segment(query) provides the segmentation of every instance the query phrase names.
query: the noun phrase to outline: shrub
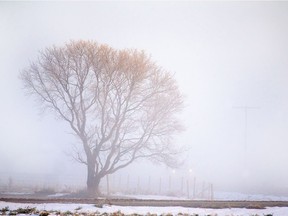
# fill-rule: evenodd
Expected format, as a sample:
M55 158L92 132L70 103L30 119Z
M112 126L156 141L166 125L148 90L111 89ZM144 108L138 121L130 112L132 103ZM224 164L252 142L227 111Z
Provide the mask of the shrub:
M25 208L18 208L16 211L17 214L31 214L37 209L33 208L27 207Z
M9 211L9 207L7 206L1 209L1 213L4 214L8 211Z
M49 212L45 211L41 211L39 214L39 216L48 216L49 214Z

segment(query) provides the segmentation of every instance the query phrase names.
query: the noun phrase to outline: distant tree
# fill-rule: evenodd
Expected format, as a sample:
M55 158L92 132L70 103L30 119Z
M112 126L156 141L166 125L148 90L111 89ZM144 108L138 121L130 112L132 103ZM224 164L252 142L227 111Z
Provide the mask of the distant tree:
M20 76L28 93L36 97L44 108L52 110L55 114L69 124L74 134L79 138L81 149L74 154L74 158L87 166L87 190L90 195L100 195L99 184L103 177L127 166L137 159L148 158L155 162L165 163L170 166L175 166L180 147L171 142L172 135L181 130L181 126L177 120L176 115L182 106L182 98L175 80L172 76L154 63L143 51L131 50L116 50L106 45L101 45L92 41L72 41L61 47L54 46L40 52L38 59L21 72Z

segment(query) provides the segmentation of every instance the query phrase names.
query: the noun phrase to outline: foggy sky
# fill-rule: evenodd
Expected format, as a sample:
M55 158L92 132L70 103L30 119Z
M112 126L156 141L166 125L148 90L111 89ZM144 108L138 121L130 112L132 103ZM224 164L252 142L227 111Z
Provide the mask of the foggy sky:
M263 191L280 189L288 193L287 151L288 129L288 2L137 2L110 2L0 2L0 97L1 101L0 112L0 165L0 172L62 173L70 174L77 170L85 175L85 168L71 161L68 155L72 144L77 144L73 136L69 135L69 128L63 121L58 121L49 113L42 114L34 100L25 96L22 85L18 77L21 70L28 66L30 62L36 59L39 50L52 45L62 45L72 39L95 40L100 43L105 43L115 48L133 48L145 50L161 66L174 74L185 97L186 107L181 117L187 130L175 139L176 143L184 143L190 146L189 157L186 162L177 172L185 173L192 169L194 175L211 182L223 190L236 190L246 188L258 188ZM232 108L237 106L253 106L259 109L248 110L247 139L247 153L244 147L245 116L243 110ZM158 169L168 173L167 168L153 167L159 173ZM132 166L137 170L143 164L139 163Z

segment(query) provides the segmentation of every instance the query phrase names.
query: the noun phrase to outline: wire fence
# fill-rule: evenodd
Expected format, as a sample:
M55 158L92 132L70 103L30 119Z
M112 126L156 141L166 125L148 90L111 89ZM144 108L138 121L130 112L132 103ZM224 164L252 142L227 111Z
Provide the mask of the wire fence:
M213 184L203 181L194 177L189 177L175 176L171 175L158 177L152 176L144 176L118 175L112 175L106 176L106 181L103 181L101 185L102 191L105 191L107 195L114 194L122 194L133 195L137 194L148 195L171 196L188 199L199 199L212 200L214 197Z
M101 181L100 188L103 194L107 195L122 196L145 195L168 196L178 197L184 199L198 199L213 200L214 196L213 184L199 179L194 176L188 176L166 175L156 176L152 175L144 176L129 174L119 174L115 174L109 175ZM57 175L32 175L26 174L10 175L7 173L0 173L0 192L10 191L25 192L33 192L41 190L49 190L57 192L76 192L85 189L85 176L77 176L67 175L63 176Z

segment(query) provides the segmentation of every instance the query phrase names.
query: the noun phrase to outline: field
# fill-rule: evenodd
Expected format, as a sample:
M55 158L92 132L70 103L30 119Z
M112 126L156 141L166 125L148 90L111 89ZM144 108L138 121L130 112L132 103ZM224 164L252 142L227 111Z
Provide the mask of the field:
M163 197L163 199L154 197L147 197L143 200L143 196L128 198L109 198L95 199L73 198L65 198L59 194L56 194L47 198L35 198L37 197L32 198L24 194L2 194L0 200L0 209L3 215L26 215L57 215L114 215L169 215L217 216L288 216L288 201L279 201L273 200L267 201L237 200L220 200L216 201L194 200L182 200L174 197Z

